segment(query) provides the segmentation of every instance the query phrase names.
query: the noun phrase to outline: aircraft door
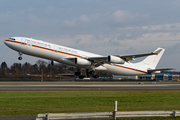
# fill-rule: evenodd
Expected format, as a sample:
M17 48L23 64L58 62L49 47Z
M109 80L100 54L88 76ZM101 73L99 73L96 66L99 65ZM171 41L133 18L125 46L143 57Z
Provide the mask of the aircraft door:
M138 65L135 65L135 68L137 72L138 70Z

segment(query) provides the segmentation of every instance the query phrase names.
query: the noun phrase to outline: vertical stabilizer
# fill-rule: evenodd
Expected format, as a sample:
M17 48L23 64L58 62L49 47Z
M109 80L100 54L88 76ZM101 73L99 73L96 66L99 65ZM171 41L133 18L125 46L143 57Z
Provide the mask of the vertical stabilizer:
M141 63L141 64L145 64L149 66L150 66L151 69L155 69L164 52L166 50L162 48L158 48L152 53L157 53L157 54L146 57Z

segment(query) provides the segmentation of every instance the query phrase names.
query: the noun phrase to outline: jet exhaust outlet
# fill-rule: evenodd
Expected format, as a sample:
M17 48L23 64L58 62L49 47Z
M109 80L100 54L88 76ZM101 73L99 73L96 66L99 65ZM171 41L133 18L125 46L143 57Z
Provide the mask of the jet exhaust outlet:
M54 66L54 61L51 61L51 66Z

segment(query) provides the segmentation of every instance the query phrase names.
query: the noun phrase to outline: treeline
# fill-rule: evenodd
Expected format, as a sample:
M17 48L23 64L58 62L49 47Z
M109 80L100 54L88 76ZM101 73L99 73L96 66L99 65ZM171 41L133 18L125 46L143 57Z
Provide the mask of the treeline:
M43 73L43 76L51 76L49 77L60 74L65 74L69 73L74 74L74 72L77 70L74 67L62 65L53 65L53 67L49 61L49 63L45 61L41 60L37 60L35 64L32 65L32 64L25 62L24 64L18 63L13 63L9 68L6 63L7 62L2 62L0 68L0 77L6 76L9 75L42 75ZM163 71L160 73L180 74L180 71ZM108 73L100 72L97 73L100 75L106 76L109 75ZM82 70L82 71L85 75L86 72Z
M6 62L3 62L1 63L0 72L1 77L7 75L39 75L43 74L45 76L50 75L48 76L58 75L56 74L61 74L69 72L73 72L74 70L74 68L72 67L63 66L63 67L55 65L53 66L52 67L51 63L47 63L47 62L42 60L38 60L35 64L31 65L33 64L27 63L27 62L23 64L19 63L15 63L9 67L7 66Z

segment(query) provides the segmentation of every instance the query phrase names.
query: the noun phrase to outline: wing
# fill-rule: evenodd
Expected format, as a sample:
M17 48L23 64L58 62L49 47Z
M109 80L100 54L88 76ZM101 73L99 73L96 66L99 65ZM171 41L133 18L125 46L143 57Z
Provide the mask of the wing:
M120 56L118 55L112 55L127 62L129 62L131 60L135 60L135 58L148 56L151 55L158 55L162 50L162 48L160 48L156 49L154 52L143 54L129 55ZM90 57L86 59L88 60L95 63L96 65L100 65L106 63L113 63L108 60L109 55L108 57Z
M162 48L159 48L153 52L144 54L141 54L131 55L119 56L119 57L127 62L130 60L134 60L135 58L148 56L151 55L158 55L162 50Z
M67 60L76 61L75 64L78 61L82 62L79 64L84 65L88 65L90 64L96 67L97 67L105 63L110 63L123 64L125 62L129 62L130 60L134 60L135 58L147 56L151 55L155 55L159 54L162 50L162 48L159 48L153 52L144 54L128 55L123 56L115 55L110 55L106 57L104 56L100 57L102 56L98 57L94 57L82 58L84 57L76 58L66 58ZM89 63L90 62L92 63Z
M107 60L108 57L90 57L86 59L92 62L92 66L93 64L96 68L97 67L105 63L109 63Z

